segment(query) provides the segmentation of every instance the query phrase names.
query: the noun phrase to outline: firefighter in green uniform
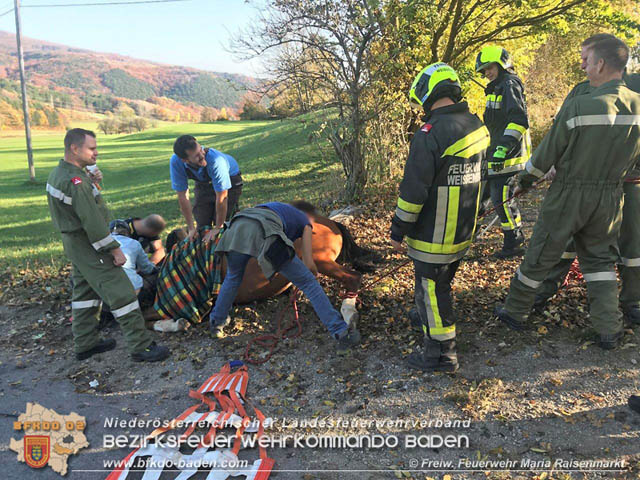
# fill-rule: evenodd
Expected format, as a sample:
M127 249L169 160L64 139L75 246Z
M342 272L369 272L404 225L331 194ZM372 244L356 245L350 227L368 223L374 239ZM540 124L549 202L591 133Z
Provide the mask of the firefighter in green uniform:
M77 359L83 360L95 354L115 349L116 342L112 339L100 339L97 328L101 301L107 302L121 327L129 350L134 361L159 361L170 355L168 349L155 343L146 329L134 290L121 266L126 260L118 242L109 234L108 223L110 215L99 191L85 172L85 167L95 165L97 156L97 147L94 132L82 129L70 129L64 138L65 152L64 158L50 174L46 186L49 208L53 224L61 234L64 252L72 264L73 283L72 306L73 319L72 328Z
M483 203L489 196L500 219L503 233L503 247L493 255L497 258L509 258L523 253L524 236L521 230L521 216L515 199L509 200L513 195L513 187L508 182L511 177L524 169L525 165L531 154L531 144L525 95L522 80L515 74L510 56L505 49L497 46L487 46L482 49L476 58L476 71L481 73L490 81L485 90L487 100L484 116L484 122L490 133L491 143L487 153L488 163L488 185L483 197Z
M607 349L615 348L622 336L622 321L618 306L615 263L618 258L617 244L622 214L622 180L637 162L640 154L640 96L628 88L621 78L629 56L629 48L615 37L598 41L588 47L585 71L593 89L590 94L577 96L567 101L558 114L554 123L522 173L517 178L518 190L528 188L555 165L556 174L545 198L525 258L513 278L505 305L496 307L496 315L511 328L521 330L526 329L526 320L533 304L536 291L561 257L570 239L574 238L577 253L587 285L593 327L600 335L600 347Z
M400 189L400 193L391 228L391 243L396 251L406 252L403 242L406 238L409 257L413 259L415 270L415 302L424 332L424 351L410 355L408 360L411 367L425 371L455 371L458 366L455 342L456 328L451 296L451 284L461 260L470 246L475 229L480 199L483 163L490 142L488 130L476 116L470 113L466 102L461 102L461 89L457 73L445 63L436 63L428 66L420 72L414 81L410 91L410 99L423 107L425 123L413 138Z
M619 269L621 274L622 288L619 301L623 312L628 321L634 324L640 324L640 170L634 169L626 175L623 186L624 200L622 221L618 245L620 252L620 257ZM576 255L574 242L571 241L558 264L554 267L537 291L533 309L541 313L545 309L546 303L554 295L565 278ZM616 38L609 34L597 34L583 41L581 50L582 63L581 68L585 68L589 46L598 41L608 38ZM589 94L592 89L588 80L576 85L567 96L565 103L576 96ZM636 93L640 93L640 74L630 74L624 73L623 79L628 87Z

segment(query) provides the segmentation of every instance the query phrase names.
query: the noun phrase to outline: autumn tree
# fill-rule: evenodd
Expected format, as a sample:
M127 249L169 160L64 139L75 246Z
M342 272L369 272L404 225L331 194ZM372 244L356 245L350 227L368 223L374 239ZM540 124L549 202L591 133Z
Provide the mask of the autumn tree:
M37 110L35 110L32 115L31 120L34 126L43 126L47 125L46 119L46 115L44 115L41 111Z
M246 100L240 113L240 119L245 120L263 120L269 118L269 113L267 108L260 104L250 100Z
M553 99L546 104L558 104L579 76L571 75L571 65L575 65L581 40L596 31L603 30L624 35L637 28L637 22L621 8L626 2L621 0L441 0L430 2L415 0L384 0L385 32L371 47L372 66L378 73L364 100L368 107L380 113L376 121L367 125L365 150L370 170L375 171L379 178L398 171L406 157L410 134L415 128L418 115L411 111L407 98L407 92L416 74L426 65L439 61L447 62L457 70L461 78L464 93L473 111L480 113L484 110L484 80L475 71L475 56L485 44L499 44L508 49L513 56L518 73L524 77L530 106L541 100L540 96L553 91ZM528 88L538 78L538 85L545 85L547 89ZM539 119L550 120L550 114L544 112Z
M218 110L212 107L204 107L204 108L201 113L200 118L200 122L205 123L211 123L217 121L218 117Z
M346 197L351 198L358 197L367 182L367 173L362 147L365 124L375 117L363 108L362 97L363 91L371 81L372 72L368 64L370 45L382 32L379 2L374 0L273 0L267 3L260 22L234 42L234 48L249 57L275 53L276 59L270 66L274 86L281 84L297 85L302 82L311 89L311 96L317 91L327 93L326 107L335 107L338 116L327 121L326 133L342 164L346 178ZM306 101L306 92L301 101Z

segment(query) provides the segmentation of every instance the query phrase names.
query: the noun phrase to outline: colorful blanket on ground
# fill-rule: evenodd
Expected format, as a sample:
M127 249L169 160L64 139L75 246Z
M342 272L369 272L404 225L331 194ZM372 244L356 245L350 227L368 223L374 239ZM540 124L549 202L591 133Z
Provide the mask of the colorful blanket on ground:
M159 273L154 308L162 317L175 319L184 318L192 322L199 323L211 307L214 296L218 294L222 283L221 258L214 253L221 235L220 233L215 240L205 244L200 237L208 230L204 230L193 239L187 238L174 246L164 262Z

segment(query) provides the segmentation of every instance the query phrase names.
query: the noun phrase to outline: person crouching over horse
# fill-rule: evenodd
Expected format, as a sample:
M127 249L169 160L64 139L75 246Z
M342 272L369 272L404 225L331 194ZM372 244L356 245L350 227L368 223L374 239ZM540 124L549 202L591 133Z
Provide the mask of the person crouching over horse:
M354 324L349 327L340 314L332 305L316 279L317 269L312 257L312 222L310 216L288 204L277 202L271 202L243 210L233 217L229 228L224 231L216 249L216 254L227 254L227 271L210 317L211 334L219 338L224 337L223 328L230 323L229 312L240 287L245 269L250 258L255 257L266 278L270 279L278 272L282 274L304 293L311 303L318 317L338 343L337 347L340 354L348 351L350 347L359 343L360 335ZM296 256L293 242L302 237L302 261Z
M455 340L456 336L455 317L452 307L451 284L462 258L470 246L476 225L482 174L482 166L490 140L489 131L476 116L470 113L466 102L462 102L461 87L456 72L445 63L437 63L428 66L419 73L411 86L410 99L424 108L423 126L413 136L395 213L391 228L391 244L396 251L406 252L402 242L406 238L409 256L415 263L415 302L424 333L424 352L412 354L408 359L410 367L421 370L454 372L458 367Z

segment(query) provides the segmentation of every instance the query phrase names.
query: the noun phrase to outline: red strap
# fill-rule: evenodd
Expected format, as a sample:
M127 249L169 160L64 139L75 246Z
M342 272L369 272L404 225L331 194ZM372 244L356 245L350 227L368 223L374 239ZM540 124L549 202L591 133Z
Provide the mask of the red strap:
M268 479L273 468L275 463L274 459L266 458L261 460L258 472L254 478L254 480L268 480Z
M175 418L170 422L168 426L164 427L160 427L151 432L146 438L148 440L154 438L159 435L175 428L176 423L183 420L200 407L201 405L197 404L185 410L180 416Z
M192 398L199 400L208 406L210 412L215 410L215 402L214 402L210 399L204 395L196 391L192 390L189 392L189 396Z
M140 449L136 447L127 457L121 461L118 465L108 476L105 480L118 480L126 465L130 460L135 453Z

